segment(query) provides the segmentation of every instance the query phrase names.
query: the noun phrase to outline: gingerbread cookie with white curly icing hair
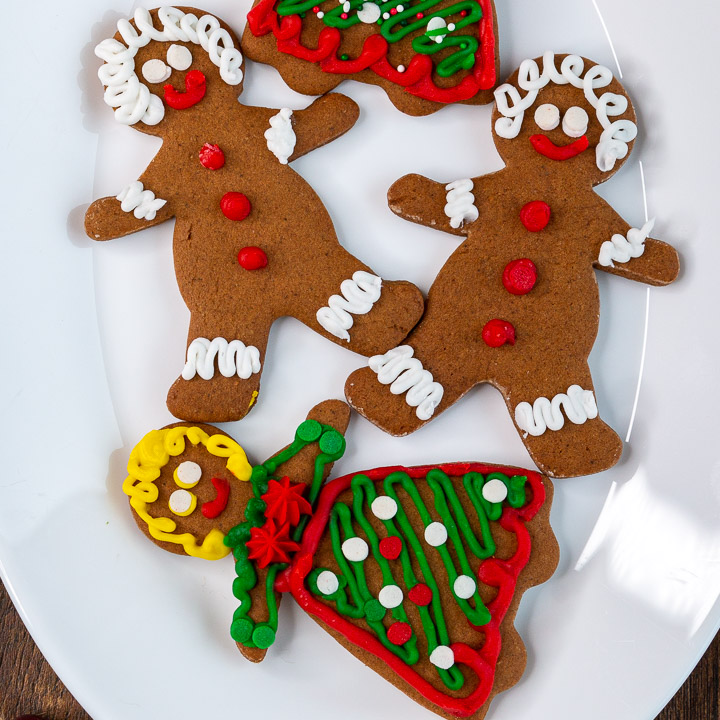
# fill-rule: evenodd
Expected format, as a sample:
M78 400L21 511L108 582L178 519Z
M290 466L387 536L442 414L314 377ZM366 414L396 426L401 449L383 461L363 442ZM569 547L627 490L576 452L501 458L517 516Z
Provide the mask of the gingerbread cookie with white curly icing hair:
M424 310L422 295L410 282L385 282L339 244L329 215L313 190L288 163L346 133L358 119L358 106L340 93L321 97L304 110L254 108L237 102L243 80L243 58L236 38L225 22L192 8L161 7L155 10L136 9L132 20L120 19L116 35L99 43L95 52L104 62L98 74L106 89L104 97L118 121L163 139L163 146L139 179L126 185L117 196L94 201L86 213L86 234L98 241L124 236L175 218L173 253L179 288L191 314L187 353L182 373L168 394L168 408L179 418L197 422L238 420L248 412L257 397L270 326L280 316L290 315L339 345L366 355L387 351L401 341L416 323Z
M400 179L387 192L390 209L406 219L467 238L441 269L430 291L424 318L403 345L370 359L369 366L353 373L346 382L346 394L352 407L393 436L411 433L451 406L476 384L489 382L502 392L514 423L533 460L546 474L557 477L586 475L612 467L622 454L622 440L600 418L587 360L597 333L600 307L595 269L660 287L677 279L679 255L669 244L650 238L653 221L634 229L592 190L610 178L626 161L637 135L636 116L625 90L609 69L575 55L556 55L551 52L538 59L524 61L508 82L497 89L493 125L495 144L507 167L495 174L441 184L413 174Z

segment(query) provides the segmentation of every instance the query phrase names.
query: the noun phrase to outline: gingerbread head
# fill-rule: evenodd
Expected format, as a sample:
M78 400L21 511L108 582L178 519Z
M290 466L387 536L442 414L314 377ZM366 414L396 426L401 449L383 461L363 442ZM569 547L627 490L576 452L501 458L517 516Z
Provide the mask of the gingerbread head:
M105 62L97 72L105 88L104 101L114 109L116 120L149 134L165 136L173 128L187 127L197 122L200 114L210 117L224 106L235 101L242 90L244 60L237 39L227 25L215 17L192 8L161 7L150 11L143 8L136 9L132 20L120 19L116 36L103 40L94 51Z
M498 152L509 166L524 165L531 174L560 173L567 176L569 184L596 185L607 180L625 163L637 135L636 116L627 94L609 69L576 55L557 55L549 51L541 58L525 60L507 82L495 91L497 103L493 116L494 137Z

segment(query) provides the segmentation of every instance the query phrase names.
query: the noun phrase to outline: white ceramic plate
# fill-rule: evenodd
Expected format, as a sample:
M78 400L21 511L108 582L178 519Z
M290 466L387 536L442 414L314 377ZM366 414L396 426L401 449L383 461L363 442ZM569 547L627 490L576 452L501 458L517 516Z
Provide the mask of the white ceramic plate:
M8 6L3 40L2 193L4 260L0 265L3 308L2 422L5 468L0 479L0 571L31 633L62 679L94 718L232 717L254 711L322 720L432 716L356 661L289 601L283 604L278 642L259 667L244 662L229 639L231 562L207 563L160 552L137 532L120 489L129 450L145 431L169 422L164 393L182 365L187 318L172 273L170 224L97 247L84 238L81 219L90 200L116 191L140 174L157 143L114 122L102 99L92 49L132 7L122 0L77 0L63 5L45 0ZM656 235L677 245L685 267L677 285L656 291L610 276L599 277L603 307L600 333L591 361L603 416L628 440L622 462L604 475L558 482L552 521L563 551L560 567L551 582L527 594L516 621L530 654L523 681L496 701L488 718L522 720L635 720L654 717L687 676L714 635L720 620L720 467L716 437L719 265L714 188L718 151L707 122L720 112L714 59L720 6L684 10L665 0L547 0L498 0L504 73L548 48L581 53L616 69L613 46L641 118L641 139L630 162L601 192L633 225L657 214ZM344 245L386 277L405 277L426 289L458 239L401 221L386 208L385 191L396 178L412 170L445 181L499 168L489 131L490 108L454 107L420 120L396 112L379 89L348 82L342 89L361 104L362 118L348 135L294 163L326 202ZM314 402L341 395L344 378L363 361L287 319L273 328L259 406L246 420L228 428L258 461L282 445ZM348 451L335 473L392 463L414 464L464 459L531 465L497 393L485 386L409 439L392 439L357 417L351 422ZM303 108L309 99L290 92L271 68L248 64L244 103ZM206 0L207 7L241 30L247 1Z

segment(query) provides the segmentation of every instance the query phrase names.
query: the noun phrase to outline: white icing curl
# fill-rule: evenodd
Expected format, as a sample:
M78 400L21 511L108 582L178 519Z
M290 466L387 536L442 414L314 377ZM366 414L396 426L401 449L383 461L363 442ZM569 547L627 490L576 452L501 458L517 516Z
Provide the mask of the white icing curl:
M319 309L316 314L317 321L326 331L339 338L346 341L350 340L349 330L353 324L352 314L359 315L367 314L380 297L382 281L380 277L364 271L356 271L350 279L342 281L340 288L342 295L332 295L328 301L328 305Z
M604 267L614 267L614 262L627 263L630 259L642 256L645 250L645 242L652 231L656 220L652 219L639 229L632 227L624 238L621 234L613 234L611 241L605 241L601 246L598 258L598 264Z
M473 222L478 219L479 213L475 203L475 198L472 192L474 186L471 179L459 179L447 185L446 188L447 193L446 198L447 203L443 210L450 220L450 226L455 229L462 227L465 222Z
M150 221L155 219L157 211L163 207L167 201L156 197L152 191L144 189L143 183L139 181L134 181L124 188L115 198L121 203L121 209L125 212L132 212L137 219L142 219Z
M551 400L546 397L541 397L535 400L532 406L527 402L519 403L515 410L515 421L520 429L532 436L539 436L544 434L547 429L558 431L564 426L565 422L562 409L572 423L579 425L598 416L598 411L593 391L583 390L579 385L573 385L568 388L567 394L562 393L555 396Z
M210 15L205 15L200 18L191 13L185 13L173 7L165 6L158 9L158 16L163 30L155 28L149 10L137 7L133 16L136 28L124 17L117 22L117 29L125 44L113 38L107 38L96 46L95 54L104 61L97 74L105 87L104 101L111 107L115 108L115 117L121 123L131 125L141 121L148 125L156 125L163 119L165 110L161 99L150 92L147 86L141 83L135 71L135 57L139 49L145 46L152 40L162 42L191 42L202 47L208 54L212 62L219 68L221 77L227 85L238 85L242 80L242 53L235 47L228 31L222 28L218 19Z
M264 132L264 136L267 142L268 149L274 154L281 164L287 164L289 158L292 154L294 150L296 142L296 136L292 127L292 110L288 108L283 108L274 116L270 118L270 128Z
M521 129L525 113L535 102L541 89L551 82L560 85L569 84L583 91L587 100L596 111L597 118L604 130L596 149L597 167L604 172L612 170L617 160L625 158L629 151L628 144L637 137L637 125L629 120L617 120L613 122L609 119L624 114L628 108L627 98L623 95L607 92L598 97L596 90L609 86L613 80L613 72L606 67L597 64L584 74L584 60L575 54L564 57L558 72L555 55L551 50L543 54L543 69L541 74L537 61L530 59L524 60L520 66L517 83L526 94L523 98L515 86L508 83L502 85L495 90L497 107L502 116L496 121L495 131L501 138L510 139L517 137Z
M181 375L186 380L191 380L196 374L205 380L213 379L215 372L215 363L216 357L219 371L225 377L231 377L235 375L242 379L247 379L261 370L260 353L257 347L251 345L247 346L239 340L228 341L220 336L211 340L202 337L191 341L187 351L187 360Z
M411 346L405 345L394 348L383 355L377 355L370 358L368 362L369 367L378 375L378 381L384 385L390 385L390 391L396 395L407 393L406 401L409 406L416 408L416 416L423 421L429 420L442 399L444 392L443 386L439 383L434 381L432 374L424 368L419 359L413 357L415 351Z

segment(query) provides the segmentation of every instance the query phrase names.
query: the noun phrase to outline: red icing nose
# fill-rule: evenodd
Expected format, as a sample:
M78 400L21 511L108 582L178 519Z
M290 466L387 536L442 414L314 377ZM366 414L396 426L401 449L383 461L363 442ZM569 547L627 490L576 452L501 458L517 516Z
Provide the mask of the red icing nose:
M185 77L185 92L178 91L170 84L164 85L164 94L165 102L172 108L178 110L182 110L190 108L202 100L206 92L206 80L204 74L198 70L191 70Z
M514 345L516 340L514 326L509 322L499 319L493 319L486 324L482 331L482 337L484 341L489 347L498 348L507 343Z

